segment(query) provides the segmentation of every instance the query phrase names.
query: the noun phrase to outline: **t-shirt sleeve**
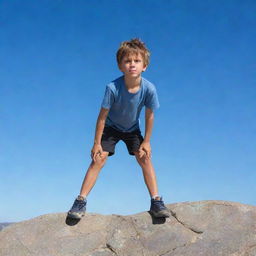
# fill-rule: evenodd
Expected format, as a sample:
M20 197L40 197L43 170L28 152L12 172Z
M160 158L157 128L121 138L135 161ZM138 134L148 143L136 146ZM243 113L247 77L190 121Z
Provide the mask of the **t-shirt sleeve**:
M104 97L102 102L101 107L106 109L110 109L114 101L114 95L110 87L108 86L106 86Z
M146 97L145 104L146 107L151 109L154 110L158 109L160 106L158 98L157 92L155 88L153 88L149 90Z

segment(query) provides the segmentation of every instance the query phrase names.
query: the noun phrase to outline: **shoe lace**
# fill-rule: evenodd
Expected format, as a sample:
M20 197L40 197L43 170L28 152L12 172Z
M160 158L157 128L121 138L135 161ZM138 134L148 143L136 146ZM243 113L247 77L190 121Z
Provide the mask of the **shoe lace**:
M155 207L156 205L159 209L160 210L165 210L166 209L162 200L156 200L154 201Z
M82 200L77 200L77 204L76 205L79 210L83 208L85 206L85 202Z

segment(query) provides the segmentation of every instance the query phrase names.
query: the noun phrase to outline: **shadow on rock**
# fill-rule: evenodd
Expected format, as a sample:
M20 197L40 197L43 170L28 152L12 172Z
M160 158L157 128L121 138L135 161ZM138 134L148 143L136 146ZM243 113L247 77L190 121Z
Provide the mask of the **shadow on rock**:
M72 226L77 225L80 221L80 219L75 219L67 217L66 216L66 220L65 223L70 226Z
M150 215L152 219L152 224L164 224L166 222L166 218L164 217L159 218L155 218L150 212L149 210L148 212Z

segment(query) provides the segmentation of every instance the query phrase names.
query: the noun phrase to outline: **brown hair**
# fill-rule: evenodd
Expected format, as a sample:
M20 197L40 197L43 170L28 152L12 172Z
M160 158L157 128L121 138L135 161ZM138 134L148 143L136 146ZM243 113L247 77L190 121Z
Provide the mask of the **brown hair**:
M143 59L145 67L146 66L148 66L149 62L150 53L148 49L147 49L145 45L140 39L136 38L134 39L129 40L131 41L126 41L122 42L116 54L116 57L118 65L119 65L124 57L125 56L131 54L136 54L136 55L140 53Z

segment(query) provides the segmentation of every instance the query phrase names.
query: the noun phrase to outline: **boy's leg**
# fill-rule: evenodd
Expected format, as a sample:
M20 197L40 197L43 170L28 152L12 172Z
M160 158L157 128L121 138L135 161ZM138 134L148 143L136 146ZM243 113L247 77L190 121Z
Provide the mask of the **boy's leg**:
M136 158L143 171L144 180L146 184L151 197L151 198L157 195L158 195L158 191L155 172L152 164L151 159L149 159L145 157L144 156L140 158L139 155L139 149L144 139L139 128L136 130L131 132L123 133L122 138L126 145L129 153L131 155L135 155Z
M149 157L149 159L144 156L140 158L138 152L134 152L135 156L137 161L141 167L143 172L144 180L150 194L151 198L154 196L158 195L158 190L156 176L152 163L151 159Z
M151 204L150 211L153 215L155 217L170 217L170 215L169 211L165 206L162 197L158 196L158 192L156 176L151 159L146 157L147 156L140 157L138 152L134 152L136 159L141 167L143 172L144 180L146 184L151 197ZM154 198L153 197L157 196L158 197Z
M115 147L116 143L120 140L119 135L120 134L113 129L114 128L108 127L104 127L104 128L101 140L101 144L103 151L101 154L96 156L96 161L92 160L92 161L87 171L80 190L80 194L75 201L73 205L68 214L69 217L72 218L80 219L84 214L86 209L86 205L87 201L86 198L95 184L99 173L102 168L104 165L108 157L109 156L113 155L115 151Z
M86 204L87 202L86 197L89 193L93 187L97 179L98 175L100 171L104 165L107 159L109 152L103 152L100 157L99 154L96 158L96 161L92 160L92 161L88 169L85 177L80 191L80 195L76 198L71 208L68 213L68 217L70 218L77 219L81 219L82 216L84 216L86 209Z
M105 152L105 151L100 155L102 156L98 155L95 162L93 159L88 169L82 184L80 192L80 196L84 197L84 198L88 195L95 184L99 173L100 171L103 167L108 157L109 152Z

